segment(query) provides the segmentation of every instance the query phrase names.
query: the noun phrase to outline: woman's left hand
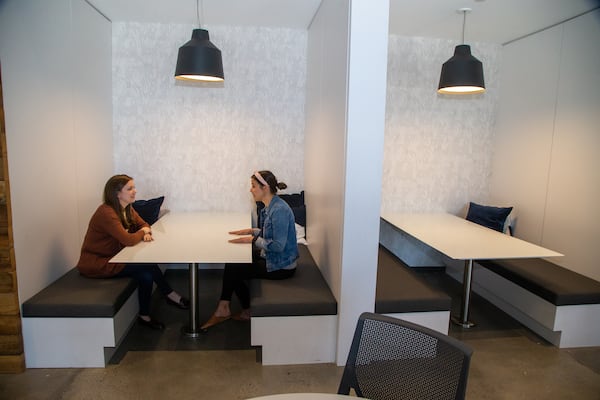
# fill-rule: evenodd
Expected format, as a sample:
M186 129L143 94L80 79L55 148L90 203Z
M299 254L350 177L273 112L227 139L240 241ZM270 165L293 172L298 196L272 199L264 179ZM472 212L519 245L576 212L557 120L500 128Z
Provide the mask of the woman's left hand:
M237 238L229 240L230 243L252 243L253 241L253 236L245 236L243 237Z

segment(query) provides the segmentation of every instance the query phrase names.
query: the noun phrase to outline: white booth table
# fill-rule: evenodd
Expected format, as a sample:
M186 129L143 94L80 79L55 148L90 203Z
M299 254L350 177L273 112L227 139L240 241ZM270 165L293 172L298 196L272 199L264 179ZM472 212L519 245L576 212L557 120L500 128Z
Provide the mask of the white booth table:
M356 399L356 397L349 396L345 395L336 394L316 393L290 393L286 394L281 394L262 396L249 399L247 400L343 400Z
M453 322L466 328L475 325L468 320L471 291L473 260L492 259L532 258L563 256L556 252L474 223L462 218L447 213L420 214L383 213L382 218L387 222L452 259L464 260L463 297L460 318L452 318Z
M234 244L227 241L237 236L229 235L229 231L251 227L251 220L250 213L199 212L176 212L167 214L158 220L152 227L152 235L154 240L150 242L141 242L134 246L126 247L109 261L115 263L162 263L175 264L180 263L189 265L189 281L190 293L189 326L184 328L184 332L187 336L194 337L199 336L198 320L197 269L199 263L217 264L230 263L250 263L252 259L251 244Z

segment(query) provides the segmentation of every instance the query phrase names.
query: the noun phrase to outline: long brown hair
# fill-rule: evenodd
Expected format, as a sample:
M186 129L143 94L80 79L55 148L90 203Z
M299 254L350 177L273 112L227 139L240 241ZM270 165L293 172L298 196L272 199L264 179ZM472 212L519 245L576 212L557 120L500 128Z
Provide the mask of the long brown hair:
M103 200L104 204L108 205L115 210L123 226L128 230L131 225L131 203L124 208L122 207L118 198L118 194L129 181L134 179L124 174L119 174L111 177L106 183L104 189Z

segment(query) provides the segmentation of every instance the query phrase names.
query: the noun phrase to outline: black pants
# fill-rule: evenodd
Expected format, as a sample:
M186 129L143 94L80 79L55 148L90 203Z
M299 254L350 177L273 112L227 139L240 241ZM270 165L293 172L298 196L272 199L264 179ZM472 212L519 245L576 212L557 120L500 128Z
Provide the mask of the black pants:
M245 281L252 279L261 279L280 280L292 277L295 273L295 269L283 270L278 270L267 273L266 265L266 261L254 252L253 255L253 261L251 264L245 263L234 263L226 264L223 277L222 291L220 299L230 301L234 292L239 299L243 309L250 309L250 295L248 287Z
M138 282L139 314L142 315L150 315L150 307L153 283L156 283L159 290L165 296L172 292L173 290L167 282L157 264L125 264L125 268L114 277L130 277Z

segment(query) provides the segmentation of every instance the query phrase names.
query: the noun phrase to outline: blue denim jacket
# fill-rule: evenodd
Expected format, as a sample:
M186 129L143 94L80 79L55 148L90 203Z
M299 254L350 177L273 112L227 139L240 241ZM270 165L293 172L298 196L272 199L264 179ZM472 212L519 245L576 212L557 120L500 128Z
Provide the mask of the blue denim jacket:
M297 244L294 215L288 204L278 196L276 194L272 199L268 207L262 208L260 221L262 226L255 230L256 241L255 246L261 249L266 261L266 267L269 272L281 269L287 269L295 267L296 261L299 255Z

